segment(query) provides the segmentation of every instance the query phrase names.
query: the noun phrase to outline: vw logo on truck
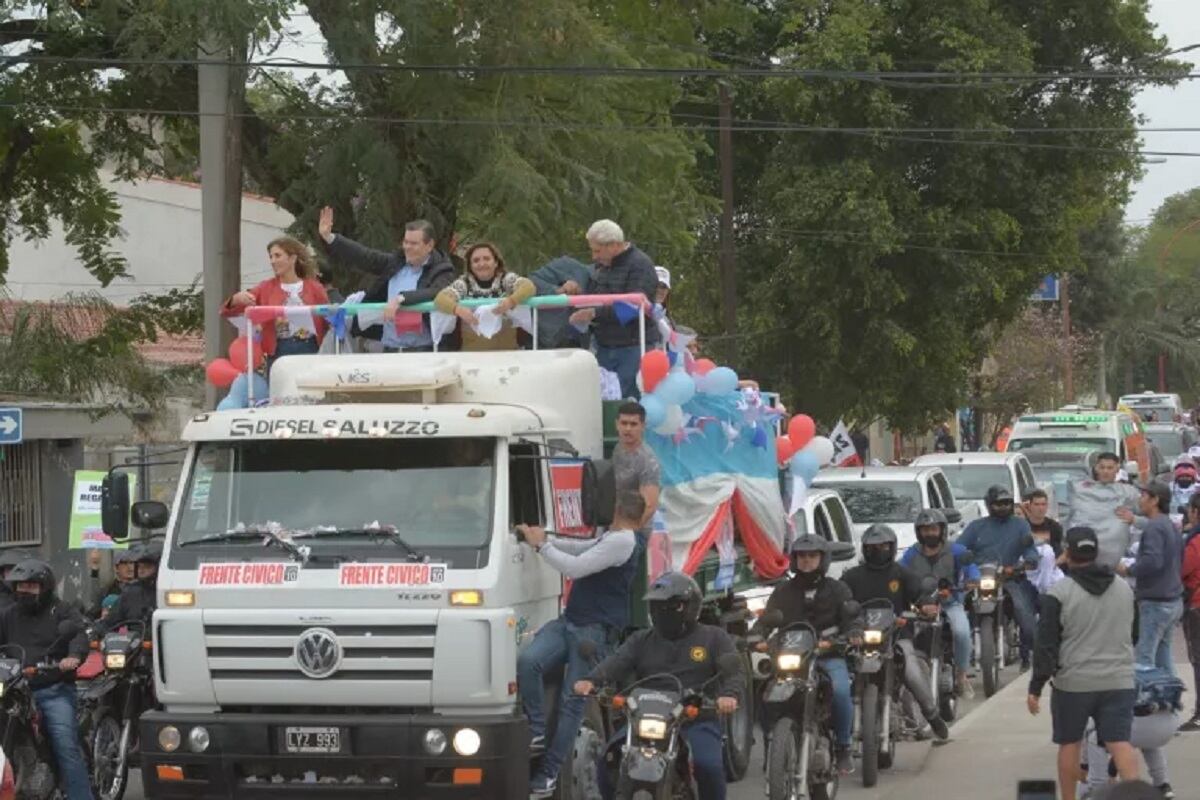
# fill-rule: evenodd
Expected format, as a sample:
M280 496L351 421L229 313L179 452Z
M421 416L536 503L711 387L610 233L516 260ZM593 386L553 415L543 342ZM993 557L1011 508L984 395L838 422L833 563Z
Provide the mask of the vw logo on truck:
M297 642L294 652L295 660L301 672L311 678L317 679L329 677L337 670L342 658L342 649L334 633L327 628L313 628L303 632Z

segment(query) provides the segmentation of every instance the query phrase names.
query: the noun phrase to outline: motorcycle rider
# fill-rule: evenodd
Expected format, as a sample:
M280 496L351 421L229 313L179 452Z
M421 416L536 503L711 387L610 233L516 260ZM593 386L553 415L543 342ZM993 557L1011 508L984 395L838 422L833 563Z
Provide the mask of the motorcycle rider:
M20 562L32 558L33 554L28 551L20 549L6 549L0 552L0 613L15 604L15 596L8 582L8 573Z
M958 539L958 544L970 552L977 564L995 563L1009 579L1006 587L1020 631L1020 654L1022 671L1028 670L1031 651L1037 628L1036 589L1025 577L1026 570L1036 568L1040 560L1028 521L1014 515L1014 501L1011 489L996 484L987 490L985 497L988 515L972 521Z
M102 632L106 632L122 623L134 620L142 620L149 621L156 607L156 588L158 568L161 557L161 546L156 542L138 543L128 549L134 565L134 578L124 585L116 604L98 627Z
M928 509L920 512L915 519L915 528L918 541L907 549L899 561L920 580L928 576L936 580L939 588L948 587L949 593L941 598L941 607L947 618L951 632L959 693L966 697L974 696L968 674L973 645L970 622L964 604L964 592L979 581L979 568L970 561L968 551L960 543L948 543L948 525L945 517L939 509Z
M88 653L88 642L83 621L68 605L57 599L53 572L49 564L37 559L27 559L12 567L7 579L15 599L15 604L0 614L0 644L19 645L24 651L24 667L33 667L44 661L58 661L58 669L38 673L29 679L35 702L42 718L68 800L91 800L92 796L87 767L80 747L76 713L75 671ZM77 633L67 642L59 630L65 621L77 625Z
M796 538L790 549L792 579L774 589L763 612L778 610L782 615L781 628L797 622L808 622L820 636L827 629L834 628L856 646L862 642L862 622L847 610L846 604L853 599L850 588L842 581L826 576L831 560L828 542L817 534L805 534ZM835 655L823 655L818 660L818 665L830 680L833 697L833 717L837 750L836 754L838 770L844 775L852 774L854 768L851 752L851 739L854 713L849 672L845 658ZM752 631L763 636L768 635L761 618Z
M1172 483L1170 487L1171 493L1170 513L1180 513L1186 517L1186 510L1190 500L1197 490L1197 467L1188 456L1181 455L1174 465Z
M935 599L922 591L920 579L912 572L895 560L898 544L897 536L891 526L876 523L870 526L861 536L862 563L844 572L841 579L850 589L855 600L862 604L871 600L884 599L890 601L897 616L917 605L924 617L937 617L938 609ZM901 630L896 638L896 644L904 661L903 678L904 684L917 703L923 716L939 740L948 739L949 731L931 694L928 661L914 648L911 631Z
M742 674L721 674L717 663L723 655L737 652L733 642L722 628L698 623L702 595L699 587L692 578L682 572L666 572L655 580L644 597L648 604L652 627L633 634L616 652L599 663L586 678L575 683L574 690L578 695L589 695L597 685L609 684L622 685L656 674L667 673L677 676L685 689L696 689L716 676L717 712L728 715L736 710L743 685ZM726 793L723 753L723 731L716 719L702 715L682 729L691 754L694 774L701 800L724 800ZM611 785L605 761L614 744L625 739L623 730L613 738L598 766L599 783L604 799L612 798L615 788Z

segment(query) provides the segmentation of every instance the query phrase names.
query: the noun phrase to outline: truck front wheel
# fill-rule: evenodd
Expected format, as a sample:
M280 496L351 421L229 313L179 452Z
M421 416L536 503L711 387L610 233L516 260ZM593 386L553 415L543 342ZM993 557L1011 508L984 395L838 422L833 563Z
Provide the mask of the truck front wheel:
M592 800L601 796L597 773L597 766L603 755L607 740L603 718L598 704L593 700L589 700L584 712L584 716L572 750L569 762L565 764L560 774L558 800Z

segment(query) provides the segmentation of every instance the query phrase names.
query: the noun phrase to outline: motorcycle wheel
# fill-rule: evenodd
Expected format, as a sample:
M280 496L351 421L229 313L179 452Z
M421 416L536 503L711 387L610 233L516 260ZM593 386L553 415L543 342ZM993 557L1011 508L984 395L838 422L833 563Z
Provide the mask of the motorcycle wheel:
M832 766L830 773L831 777L827 782L819 784L810 783L808 787L811 800L835 800L838 791L840 776L836 766ZM826 743L830 753L835 752L835 744L830 732L825 732Z
M725 716L723 724L725 737L724 758L725 773L728 782L737 782L744 778L749 768L754 740L754 705L751 693L744 691L739 699L738 707L734 714ZM743 675L744 685L751 685L750 672L743 660Z
M879 686L874 683L867 683L863 689L861 704L861 718L860 733L862 745L862 763L861 767L862 783L864 787L871 787L876 784L878 777L880 743L879 726Z
M880 769L889 769L893 766L897 742L902 734L900 720L898 714L899 700L895 691L893 671L889 670L885 678L884 691L881 695L881 704L891 703L889 743L887 748L879 752L878 761ZM882 724L882 711L879 716Z
M791 717L783 716L773 726L767 758L767 800L796 800L802 796L799 790L799 782L807 777L795 775L801 761L800 740L800 729Z
M957 714L958 700L956 690L953 688L941 692L939 699L939 713L943 720L948 723L955 721ZM953 676L951 680L953 686Z
M995 619L989 616L981 618L979 631L980 641L980 668L982 673L985 697L992 697L998 689L998 670L996 646L996 635L994 627Z
M120 760L120 743L122 732L121 726L113 716L105 714L95 721L91 737L91 773L92 782L99 800L121 800L125 793L128 782L128 763L122 768L118 768Z

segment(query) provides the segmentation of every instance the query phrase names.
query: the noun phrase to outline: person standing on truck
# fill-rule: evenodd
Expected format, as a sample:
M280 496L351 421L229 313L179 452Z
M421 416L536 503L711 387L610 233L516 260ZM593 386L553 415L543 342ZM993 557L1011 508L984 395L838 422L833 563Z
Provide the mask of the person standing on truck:
M596 269L585 290L585 294L623 294L640 293L651 306L656 298L658 281L653 262L647 254L625 239L625 233L613 220L603 219L592 224L586 235ZM622 323L615 307L611 305L599 308L587 308L574 312L569 319L573 325L591 325L597 360L600 366L619 375L623 397L640 397L635 381L641 364L640 335L636 319L626 324ZM652 350L659 341L658 329L647 315L645 329L645 347Z
M580 696L590 695L597 685L622 685L654 675L667 673L678 677L685 690L697 690L715 678L718 713L729 714L736 711L743 681L741 670L725 674L720 667L721 658L737 652L732 640L721 627L698 623L702 594L696 582L683 572L667 572L657 578L644 595L653 627L632 634L618 651L597 665L587 677L574 683L573 689ZM723 800L726 796L722 726L709 714L702 715L682 729L687 741L700 800ZM606 765L605 757L597 766L602 798L610 800L614 792ZM626 736L621 730L610 741L606 754Z
M517 525L521 537L552 567L574 582L561 617L544 625L518 657L517 678L523 708L529 722L532 751L542 753L540 765L531 779L530 792L537 797L553 794L559 772L572 749L581 723L586 699L573 692L571 687L591 671L596 659L605 657L629 623L629 595L639 560L640 542L635 530L645 516L645 501L638 492L618 491L612 527L593 540L549 539L543 528ZM557 721L552 740L547 744L547 725L543 708L545 675L564 671Z
M507 271L503 259L495 245L481 241L468 248L465 255L467 266L465 273L439 292L434 301L439 311L455 316L472 328L477 327L479 323L475 310L460 303L465 299L496 299L495 311L498 316L506 314L536 294L536 287L529 279ZM516 349L516 333L509 324L507 333L503 332L490 340L475 336L469 347L464 342L464 348L473 350Z
M0 614L0 645L18 645L23 649L25 668L35 667L44 662L57 662L58 669L40 670L29 679L35 702L42 719L68 800L91 800L93 796L87 767L81 748L76 712L75 671L87 656L89 648L83 620L66 604L56 599L55 578L49 564L36 558L21 562L11 569L7 579L15 598L15 604ZM68 640L63 634L64 623L74 624L79 630Z
M652 449L644 443L645 423L645 410L638 402L627 401L618 408L617 423L618 443L614 449L612 457L617 493L631 491L640 494L645 502L644 516L636 530L643 545L651 534L653 518L658 508L661 489L661 468L658 460Z
M580 295L588 284L595 268L566 256L559 256L529 274L529 279L536 285L538 296L557 295ZM569 324L569 318L573 312L568 308L543 308L538 311L537 319L538 349L567 348L587 347L586 333Z
M1127 554L1131 540L1130 526L1135 522L1139 499L1139 493L1136 487L1118 481L1120 458L1116 453L1107 452L1097 455L1093 469L1093 479L1068 483L1066 503L1068 509L1064 514L1062 523L1065 528L1088 527L1094 530L1101 544L1097 564L1114 570L1118 562Z
M429 316L423 315L419 326L403 332L397 330L396 321L400 306L433 301L438 293L455 281L456 270L450 258L437 249L435 232L431 223L425 220L416 220L406 223L400 252L387 252L371 249L333 231L334 216L332 208L326 207L320 212L319 232L334 259L381 276L366 292L362 302L369 303L387 302L383 325L360 329L355 322L356 331L365 338L379 340L384 352L431 352L433 347ZM457 336L451 341L444 340L439 349L446 350L458 349Z

